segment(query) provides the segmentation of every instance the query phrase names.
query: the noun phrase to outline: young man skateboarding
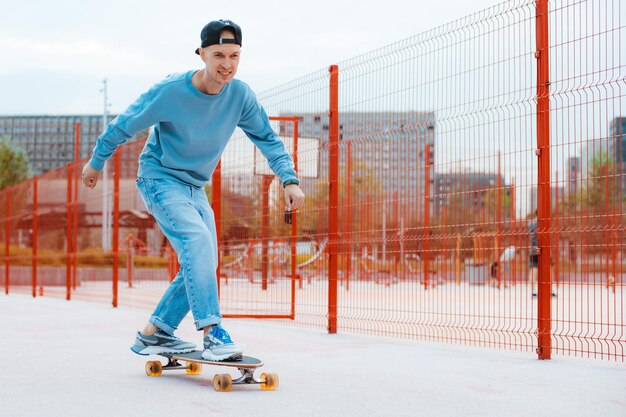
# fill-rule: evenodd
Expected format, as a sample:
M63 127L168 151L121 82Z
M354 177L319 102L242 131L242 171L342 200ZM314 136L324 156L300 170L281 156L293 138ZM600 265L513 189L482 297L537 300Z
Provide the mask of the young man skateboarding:
M287 210L295 210L303 205L305 197L299 186L292 160L269 123L268 117L248 85L234 78L239 64L242 35L240 27L228 19L209 22L201 31L201 46L195 51L205 64L203 69L169 76L142 95L123 113L113 120L98 139L90 160L83 168L82 179L85 186L91 189L95 187L106 160L110 158L118 147L139 131L154 126L139 158L137 186L146 206L177 253L181 269L162 297L144 329L137 333L132 351L139 354L184 353L194 350L195 344L176 338L173 332L191 309L197 330L204 330L204 350L202 356L208 360L230 360L242 357L242 349L233 343L228 333L222 327L217 288L216 268L218 263L217 237L214 216L203 187L209 181L225 147L236 127L241 128L267 158L270 167L282 182Z

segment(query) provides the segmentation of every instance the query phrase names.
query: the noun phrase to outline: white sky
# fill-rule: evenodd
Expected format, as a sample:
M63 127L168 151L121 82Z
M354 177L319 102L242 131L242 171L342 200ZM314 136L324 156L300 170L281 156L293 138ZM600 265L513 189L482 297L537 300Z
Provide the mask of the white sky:
M14 1L0 0L0 114L38 114L101 113L103 109L101 87L103 78L108 78L110 111L116 113L123 111L137 96L168 74L201 67L201 60L192 52L199 44L199 31L208 21L223 18L231 19L240 25L243 31L242 61L237 76L259 93L317 70L425 31L500 3L496 0L437 0L389 0L377 2L317 0L313 2L244 0L223 2L200 0L100 0Z

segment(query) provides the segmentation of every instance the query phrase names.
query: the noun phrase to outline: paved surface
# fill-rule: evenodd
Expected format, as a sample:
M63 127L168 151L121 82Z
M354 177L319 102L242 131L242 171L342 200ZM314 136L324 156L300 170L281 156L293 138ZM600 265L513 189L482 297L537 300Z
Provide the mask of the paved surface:
M328 335L322 332L256 321L229 320L224 323L236 342L244 346L246 353L264 360L264 369L279 374L280 386L277 391L265 392L254 386L235 387L230 393L216 393L212 387L212 376L224 368L205 367L201 376L188 376L183 372L172 372L159 378L147 377L144 372L145 358L132 354L129 349L135 330L144 326L148 311L112 308L101 304L13 295L0 297L0 356L3 360L0 369L0 417L109 416L149 415L153 417L178 415L261 416L347 416L585 416L626 417L626 364L595 360L560 357L550 361L540 361L528 353L353 335ZM199 342L201 337L192 328L191 320L186 319L178 333L180 337Z

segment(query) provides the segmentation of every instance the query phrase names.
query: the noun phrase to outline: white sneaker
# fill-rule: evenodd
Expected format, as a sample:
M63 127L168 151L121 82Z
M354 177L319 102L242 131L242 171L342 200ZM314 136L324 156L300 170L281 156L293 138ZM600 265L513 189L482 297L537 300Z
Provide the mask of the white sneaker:
M228 332L218 325L215 325L207 334L204 339L204 349L202 356L204 359L214 361L232 361L241 360L243 356L243 350L233 343Z

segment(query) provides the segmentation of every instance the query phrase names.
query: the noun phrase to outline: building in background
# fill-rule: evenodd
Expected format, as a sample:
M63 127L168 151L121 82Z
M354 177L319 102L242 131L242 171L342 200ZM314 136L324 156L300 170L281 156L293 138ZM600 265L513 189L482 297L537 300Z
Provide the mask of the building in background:
M610 128L610 139L609 154L616 164L616 173L620 178L620 189L623 196L626 189L626 117L617 117L612 122Z
M8 137L12 143L24 149L28 157L33 175L38 175L64 166L75 159L75 125L78 121L81 127L80 136L80 147L79 158L86 158L90 156L97 138L103 130L102 121L103 115L25 115L23 116L0 116L0 137ZM116 116L110 115L109 122Z
M449 211L451 207L463 210L462 215L470 214L480 216L486 220L495 217L495 211L497 203L498 184L501 188L502 207L501 220L515 220L515 192L512 185L507 185L502 175L499 185L497 173L481 172L470 172L436 173L433 182L432 212L435 216L450 217L455 215Z
M568 194L575 194L576 190L581 178L581 157L569 157L567 160L567 185L566 189Z
M347 179L348 153L352 172L351 187L360 187L358 195L363 196L370 192L376 194L378 199L389 202L396 199L401 216L421 221L426 187L430 196L430 215L435 217L446 216L451 204L473 209L477 213L488 212L490 217L494 212L490 204L495 205L498 181L496 173L483 172L437 173L435 115L431 112L342 112L340 116L339 137L340 156L339 161L339 175L340 187L346 187ZM329 119L327 114L299 114L298 129L299 137L319 139L319 178L328 178L328 141ZM515 219L515 189L501 177L502 196L504 204L502 208L502 220ZM285 138L293 135L293 123L280 123L279 133ZM426 164L428 160L429 166L429 185L426 184ZM383 213L385 204L381 204L379 212ZM374 203L366 202L366 207Z
M368 169L380 176L384 190L394 190L401 186L417 187L423 177L426 147L431 147L430 164L434 166L435 130L435 115L431 112L341 112L339 129L340 153L340 172L344 174L346 166L345 150L347 142L351 142L352 167L354 175L366 165ZM327 114L300 114L299 119L299 137L320 138L320 148L325 150L326 158L321 154L319 177L328 177L328 144L329 118ZM291 135L292 123L282 123L280 130L280 135Z
M388 201L394 198L394 193L401 193L405 197L398 203L405 208L405 214L414 210L420 218L422 212L415 203L425 188L425 166L428 152L431 184L434 174L436 137L435 139L435 114L431 112L341 112L339 130L339 181L346 185L349 165L351 172L351 188L359 187L359 197L371 192ZM328 178L329 148L328 144L329 118L327 113L307 113L298 115L298 137L319 140L317 178ZM293 123L281 122L279 132L282 137L289 137L293 135Z
M607 157L614 172L610 176L615 175L617 179L616 184L618 190L623 196L626 189L626 117L615 117L610 123L607 137L602 137L591 140L583 147L582 152L581 161L582 165L581 170L584 180L582 185L583 189L587 183L593 180L593 174L594 164Z
M258 192L259 184L258 178L254 176L246 175L231 175L226 179L222 179L222 185L223 189L229 192L234 194L247 195L253 195Z

